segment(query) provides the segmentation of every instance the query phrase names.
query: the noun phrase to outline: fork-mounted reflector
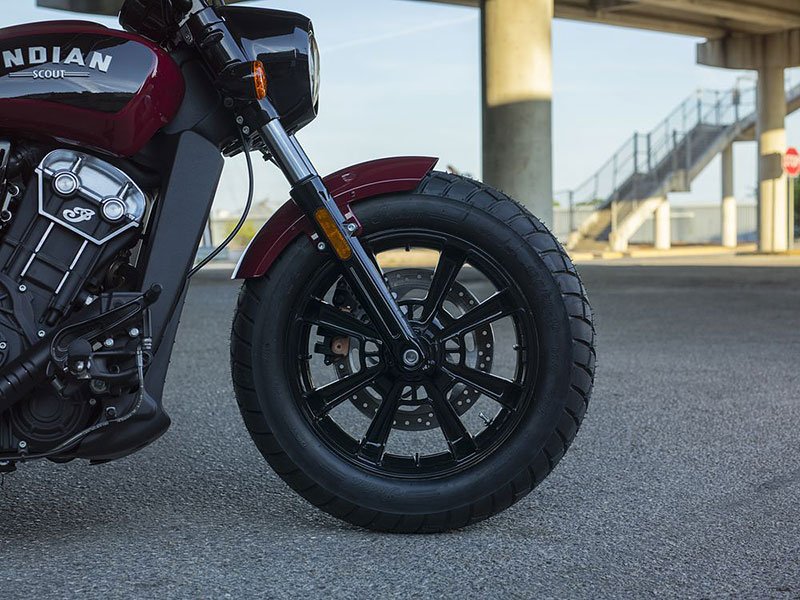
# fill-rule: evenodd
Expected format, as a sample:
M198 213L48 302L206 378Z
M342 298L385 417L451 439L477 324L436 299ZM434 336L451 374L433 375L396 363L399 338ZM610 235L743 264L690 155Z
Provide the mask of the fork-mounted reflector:
M352 251L348 242L342 233L328 210L324 208L320 208L315 213L315 219L340 260L349 260L352 255Z

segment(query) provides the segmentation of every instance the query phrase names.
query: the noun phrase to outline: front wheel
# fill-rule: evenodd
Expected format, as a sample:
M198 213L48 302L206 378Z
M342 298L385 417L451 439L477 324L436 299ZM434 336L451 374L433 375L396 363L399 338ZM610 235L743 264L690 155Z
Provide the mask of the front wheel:
M263 278L247 281L242 288L232 334L232 371L239 407L253 440L272 467L292 488L317 507L350 523L382 531L435 532L464 526L503 511L529 492L553 470L574 438L585 413L593 382L595 357L592 315L583 285L563 248L540 222L512 199L475 181L432 172L413 194L375 198L358 205L354 209L363 227L362 243L374 256L398 302L432 358L426 368L410 372L395 364L340 273L339 266L305 237L297 238Z

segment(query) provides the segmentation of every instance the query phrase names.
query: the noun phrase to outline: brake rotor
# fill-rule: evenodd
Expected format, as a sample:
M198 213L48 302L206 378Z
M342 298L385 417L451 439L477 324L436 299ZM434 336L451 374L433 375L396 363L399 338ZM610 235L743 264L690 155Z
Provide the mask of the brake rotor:
M435 273L426 269L400 269L387 272L386 279L401 308L412 319L419 314ZM494 344L492 327L479 328L464 338L449 340L444 353L458 362L463 359L469 364L474 364L476 369L489 371L493 360ZM397 429L409 431L422 431L440 427L428 401L423 387L416 388L410 387L403 392L393 426ZM479 304L478 298L456 280L446 296L436 324L441 327L447 326L458 317ZM377 363L378 359L362 347L356 358L350 348L356 341L349 338L336 338L331 344L344 344L347 348L346 355L332 362L340 379ZM474 406L481 393L462 384L456 384L447 396L460 417ZM375 416L382 400L377 392L366 388L352 395L350 401L359 411L371 419ZM362 320L368 320L363 310L354 302L348 302L349 306L355 306L352 315ZM457 315L452 317L453 306Z

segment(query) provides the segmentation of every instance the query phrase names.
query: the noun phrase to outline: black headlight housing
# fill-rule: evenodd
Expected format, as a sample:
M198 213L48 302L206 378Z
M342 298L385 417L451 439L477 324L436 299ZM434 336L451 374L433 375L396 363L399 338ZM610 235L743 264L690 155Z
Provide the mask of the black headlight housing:
M233 6L223 6L216 9L218 15L226 21L231 32L237 39L248 58L262 61L267 75L267 96L280 115L281 123L289 133L294 133L312 121L318 115L319 99L319 55L310 19L297 13L267 9Z

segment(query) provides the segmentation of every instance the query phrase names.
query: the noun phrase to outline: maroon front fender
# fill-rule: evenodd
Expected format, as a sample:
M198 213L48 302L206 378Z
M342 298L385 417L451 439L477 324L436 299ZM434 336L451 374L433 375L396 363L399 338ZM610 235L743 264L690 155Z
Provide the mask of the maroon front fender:
M324 178L324 183L345 216L350 212L350 206L360 201L386 194L413 191L438 162L438 158L422 157L400 157L375 160L346 168ZM302 234L313 235L314 227L292 201L287 201L266 223L253 239L243 254L233 274L232 279L245 279L259 277L266 273L277 258L292 241Z

